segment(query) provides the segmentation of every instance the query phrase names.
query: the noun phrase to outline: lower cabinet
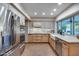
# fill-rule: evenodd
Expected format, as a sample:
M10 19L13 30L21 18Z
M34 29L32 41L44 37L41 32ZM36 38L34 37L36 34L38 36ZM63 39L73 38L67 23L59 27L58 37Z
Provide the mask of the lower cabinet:
M79 56L79 51L78 53L79 49L79 43L69 43L65 42L63 43L62 44L62 56Z
M5 56L20 56L24 50L25 46L25 44L20 44L19 46L11 50L7 53L6 52Z
M77 43L67 42L63 40L61 42L61 39L58 39L58 42L57 39L52 37L52 39L50 36L48 43L49 41L49 43L59 56L79 56L79 51L78 53L79 49L79 43ZM54 39L55 39L55 40L54 41Z
M49 35L47 34L29 34L28 37L28 42L48 42Z
M79 43L70 43L69 48L69 55L72 56L79 56Z
M48 42L49 37L48 33L47 35L42 35L42 41L40 42Z
M68 56L69 54L69 46L64 43L62 45L62 56Z
M52 47L55 51L55 40L53 38L49 38L49 43Z

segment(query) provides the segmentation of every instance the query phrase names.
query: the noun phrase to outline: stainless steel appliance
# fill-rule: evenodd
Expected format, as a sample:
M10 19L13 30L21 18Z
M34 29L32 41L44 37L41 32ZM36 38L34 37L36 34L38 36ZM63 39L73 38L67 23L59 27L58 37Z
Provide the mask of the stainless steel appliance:
M62 54L62 43L61 39L60 39L56 37L55 39L57 40L55 41L56 47L56 51L59 56L63 55Z

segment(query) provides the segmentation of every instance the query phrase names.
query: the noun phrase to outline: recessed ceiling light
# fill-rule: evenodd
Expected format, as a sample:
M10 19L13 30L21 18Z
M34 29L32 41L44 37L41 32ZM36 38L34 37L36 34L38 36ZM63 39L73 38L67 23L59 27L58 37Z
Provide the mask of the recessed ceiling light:
M42 15L45 15L45 12L43 12Z
M53 13L49 14L52 15L53 15Z
M34 15L37 15L37 12L34 12Z
M58 3L58 5L62 5L62 3Z
M55 9L57 8L53 9L54 13L57 9Z

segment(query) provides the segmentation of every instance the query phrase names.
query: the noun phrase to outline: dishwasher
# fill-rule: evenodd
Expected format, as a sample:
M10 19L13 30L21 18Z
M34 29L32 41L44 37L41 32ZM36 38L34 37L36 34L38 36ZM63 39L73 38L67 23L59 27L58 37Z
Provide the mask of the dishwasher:
M57 54L60 56L62 56L62 40L60 40L60 39L56 37L56 42L55 40L56 48L55 46Z

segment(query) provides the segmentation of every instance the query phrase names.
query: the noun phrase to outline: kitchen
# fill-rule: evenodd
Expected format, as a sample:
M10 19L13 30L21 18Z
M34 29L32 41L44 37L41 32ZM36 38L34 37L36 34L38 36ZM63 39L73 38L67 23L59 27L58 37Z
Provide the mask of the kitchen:
M77 25L79 25L78 22L77 25L76 25L76 19L78 21L79 18L79 16L78 16L78 10L77 7L78 7L78 4L70 4L70 5L65 5L65 4L58 4L58 6L57 7L54 6L54 8L52 7L51 8L53 8L53 12L54 12L54 14L56 14L56 12L58 13L61 10L61 13L58 16L57 18L55 18L56 16L54 15L52 17L47 14L48 12L47 13L44 13L45 11L47 11L47 9L45 9L45 7L47 6L48 10L50 5L51 6L50 4L47 5L47 4L45 4L43 5L43 4L32 4L32 5L31 4L22 4L27 6L29 6L29 9L28 9L28 7L27 7L27 11L30 9L31 10L30 12L34 10L36 8L38 9L36 10L37 12L34 12L34 15L33 15L32 14L28 12L31 15L32 20L28 21L28 40L26 41L31 44L31 43L38 43L41 44L41 43L49 43L49 44L53 49L55 51L56 55L59 55L59 56L78 56L79 55L78 50L79 50L79 46L78 46L79 45L79 40L77 35L79 34L79 31L78 31L79 27ZM40 13L37 13L42 11L39 11L41 9L42 10L44 8L45 10L44 10L44 12L42 12L42 15L40 15ZM54 9L54 8L57 8L60 7L58 10ZM65 7L63 8L63 5L64 5ZM52 18L48 18L48 16ZM51 16L52 14L50 13ZM40 6L39 8L38 6ZM61 10L63 8L63 10ZM32 6L30 7L30 6ZM65 9L67 9L65 10ZM66 20L68 20L66 21ZM60 23L60 22L62 22ZM45 5L45 6L44 5ZM62 6L62 7L61 7ZM32 8L32 9L31 9ZM32 9L33 9L33 10ZM64 10L64 11L63 11ZM62 11L63 11L63 12ZM71 12L72 11L72 12ZM48 16L47 16L48 15ZM77 26L77 27L76 26ZM39 53L39 52L38 53Z
M10 17L9 15L5 18L1 16L3 16L3 14L4 14L2 10L5 8L1 8L0 11L0 20L1 18L0 23L0 55L3 54L1 55L8 56L79 56L79 26L79 3L13 3L7 4L9 3L5 4L4 3L0 5L3 6L4 6L9 9L8 12L9 10L12 14L13 13L11 17L11 18ZM13 28L12 26L12 30L11 28L6 28L11 24L13 26L15 27ZM11 19L14 19L13 23L10 23L10 19ZM9 43L8 39L10 40L11 38L11 43ZM9 44L6 45L6 40ZM3 20L3 19L7 21L6 22L4 21ZM9 49L5 49L5 47L7 48ZM17 40L14 40L15 38ZM4 11L6 12L5 9ZM7 13L10 14L9 12ZM11 44L10 46L8 45ZM6 52L3 51L5 50ZM8 19L7 17L8 17L9 17ZM9 23L8 21L9 19ZM6 25L7 23L7 27ZM6 36L7 34L7 38ZM14 39L12 39L13 37ZM3 23L5 24L2 24ZM2 37L4 38L1 38Z

